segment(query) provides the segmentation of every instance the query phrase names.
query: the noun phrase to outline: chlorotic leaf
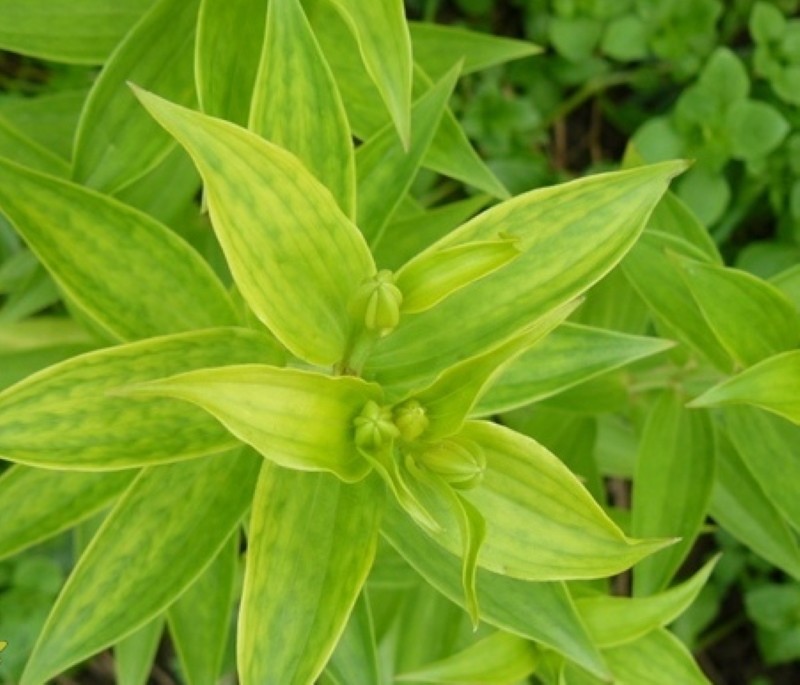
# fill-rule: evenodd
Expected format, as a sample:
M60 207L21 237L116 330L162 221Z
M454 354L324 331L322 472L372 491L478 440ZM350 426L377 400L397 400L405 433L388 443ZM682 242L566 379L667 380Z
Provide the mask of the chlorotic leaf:
M0 393L0 456L21 463L50 468L98 471L121 469L189 458L232 447L237 442L219 423L199 409L179 401L163 398L123 396L122 390L131 384L160 378L193 369L256 361L280 363L281 357L268 336L244 329L214 329L205 331L151 339L85 354L44 370Z
M271 142L294 153L323 185L330 190L343 212L352 219L355 214L355 164L351 135L344 107L332 73L310 27L299 0L271 0L268 7L266 28L260 65L254 88L248 127Z
M267 459L286 468L308 471L328 471L349 482L358 481L369 472L370 466L359 454L356 444L353 420L368 402L382 399L379 387L353 377L333 377L300 370L253 364L202 369L142 384L131 388L134 395L151 395L181 399L196 405L209 412L240 440L252 446Z
M763 408L800 425L800 351L789 351L769 357L711 388L689 404L694 407L709 407L730 404L749 404Z
M189 151L204 178L210 215L234 278L249 307L296 356L313 363L328 365L342 360L350 335L351 321L347 305L361 283L375 272L372 257L360 233L339 209L329 191L316 180L292 154L235 125L176 106L140 90L138 96L153 115Z
M0 208L74 303L114 337L124 340L237 323L231 302L221 283L210 268L192 248L168 229L147 215L91 190L0 160Z
M106 519L69 578L47 621L20 682L24 685L38 685L130 634L162 612L204 570L227 540L249 506L258 470L264 460L247 450L236 450L197 460L144 469ZM104 600L99 606L97 596Z
M248 556L239 624L238 662L242 685L302 685L313 682L323 669L346 625L371 566L375 554L383 500L378 480L370 479L358 485L346 485L327 474L311 474L292 471L267 463L262 471L253 504L248 539Z

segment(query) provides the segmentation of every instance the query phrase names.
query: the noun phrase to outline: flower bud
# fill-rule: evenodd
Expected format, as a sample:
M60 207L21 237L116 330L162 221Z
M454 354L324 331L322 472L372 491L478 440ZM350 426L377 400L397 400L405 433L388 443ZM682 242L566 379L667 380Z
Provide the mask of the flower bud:
M394 422L398 429L401 437L405 440L410 442L414 440L424 433L429 424L429 420L426 414L425 408L415 399L411 399L396 407L394 411Z
M354 419L355 435L355 442L357 447L368 450L376 450L388 443L399 435L399 431L393 422L391 408L379 406L376 402L370 400L365 405L360 415Z
M479 485L483 477L486 465L485 455L482 449L478 444L471 441L460 439L447 439L432 445L417 456L417 462L432 472L438 475L455 488L464 489L469 489Z
M388 270L381 270L376 275L365 282L359 287L353 298L352 310L355 316L363 317L364 325L368 330L377 332L380 336L384 336L393 330L399 322L403 296L400 290L395 284L392 272Z

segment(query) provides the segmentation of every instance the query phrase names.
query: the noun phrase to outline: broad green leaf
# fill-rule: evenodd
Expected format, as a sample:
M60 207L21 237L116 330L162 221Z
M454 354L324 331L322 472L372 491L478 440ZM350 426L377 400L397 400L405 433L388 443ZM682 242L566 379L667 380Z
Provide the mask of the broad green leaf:
M717 455L717 468L709 513L724 529L765 559L782 569L796 579L800 581L800 547L796 536L772 501L764 491L725 434L718 432L716 437Z
M136 474L133 470L102 474L45 470L13 464L0 477L0 558L7 557L69 528L99 511L128 486Z
M732 407L722 410L725 431L752 475L762 488L766 496L796 530L800 530L800 499L797 495L797 484L800 480L800 460L797 455L800 442L800 428L784 419L754 407Z
M431 385L413 396L424 408L430 424L421 437L425 440L436 440L452 434L458 431L487 387L491 387L494 378L503 373L516 358L547 335L573 311L576 303L567 303L532 324L505 342L484 353L460 362L443 371Z
M352 219L355 215L356 174L352 140L345 110L332 73L312 31L299 0L271 0L267 12L267 21L260 64L254 88L248 128L275 144L295 154L318 180L329 189L343 212Z
M117 685L146 685L153 665L164 627L164 616L158 616L150 622L121 640L114 647L114 662Z
M326 366L342 359L350 336L351 321L347 305L362 281L374 273L373 259L360 233L338 207L332 196L293 155L234 125L179 107L141 90L137 94L156 119L190 152L204 180L210 215L238 288L254 312L297 357Z
M411 112L412 134L408 141L400 142L391 124L387 124L360 146L356 154L357 188L357 223L369 244L373 245L380 241L384 228L410 187L433 138L457 79L459 68L454 68L413 104Z
M3 390L20 381L30 375L47 367L92 350L96 346L81 344L56 344L52 346L6 352L0 352L0 390Z
M790 125L777 108L763 101L748 99L736 103L727 110L725 118L725 128L731 143L731 157L744 160L754 160L769 154L778 147L791 129Z
M69 176L69 166L66 161L31 139L18 130L0 114L0 156L39 171L63 177Z
M114 52L91 90L80 119L74 153L73 180L106 192L113 192L135 180L157 164L171 149L173 142L142 109L126 84L131 83L159 92L162 96L187 105L194 102L193 60L195 29L199 0L158 0Z
M689 404L694 407L706 407L730 404L751 404L765 409L800 425L800 351L790 351L767 358L751 367L711 388Z
M124 3L117 3L106 0L82 0L79 4L69 0L0 0L0 49L54 61L81 64L102 64L118 43L154 0L130 0Z
M372 81L359 56L359 48L346 24L328 0L309 0L303 4L334 74L346 108L351 128L355 136L365 140L375 134L391 120ZM452 113L447 110L424 163L429 168L473 186L496 197L508 197L508 193L475 151ZM433 81L420 70L415 69L413 96L420 97L432 87Z
M636 540L627 538L607 516L571 472L555 457L533 440L496 424L468 421L458 436L476 443L485 453L487 465L483 480L478 487L463 491L464 497L476 507L486 519L487 533L479 556L479 565L494 572L522 579L539 581L596 578L620 572L671 542L667 540ZM458 554L460 550L454 543L453 523L438 512L437 520L443 519L446 527L442 534L431 534L452 553Z
M355 444L353 420L370 400L379 402L382 396L379 387L354 377L334 377L306 371L263 365L252 364L201 369L142 384L132 389L135 394L166 396L195 404L213 415L238 439L252 446L267 459L286 468L307 471L328 471L348 482L357 482L369 472L370 466L359 453Z
M92 345L92 339L81 326L71 319L65 316L40 316L0 328L0 350L28 350L51 346L55 344L72 345Z
M34 263L31 270L21 282L15 285L13 290L0 307L0 322L3 326L12 325L19 323L39 312L56 305L60 299L60 294L53 280L42 265L38 263Z
M607 671L599 654L588 636L569 595L561 583L529 583L479 568L477 572L477 588L481 619L492 625L549 647L567 656L594 673L603 676ZM426 581L453 602L465 606L465 599L461 579L461 562L457 557L448 553L430 538L395 505L389 505L383 523L381 532L390 543Z
M258 469L264 461L248 450L236 450L201 459L144 469L109 515L68 579L43 629L20 684L37 685L132 633L159 614L193 582L217 554L249 506Z
M418 313L431 308L456 291L508 264L520 255L514 238L505 238L501 234L494 239L459 245L436 252L425 251L420 259L413 259L402 267L397 274L396 283L403 293L402 311L406 313Z
M710 327L731 356L742 367L751 366L772 355L796 348L800 342L800 315L789 300L774 286L748 273L730 268L675 258L678 270Z
M205 113L231 121L242 126L246 126L250 113L251 100L264 38L267 0L201 0L197 21L197 33L195 49L195 76L199 105Z
M674 192L667 192L654 211L647 229L660 233L670 234L688 243L701 252L709 263L722 264L722 260L717 247L709 232L683 201Z
M419 680L432 683L453 683L457 685L466 682L479 682L484 685L505 685L522 680L534 672L538 663L538 649L528 641L512 634L497 631L449 657L428 665L411 673L404 673L396 677L397 681Z
M688 649L672 634L664 629L658 629L635 641L603 652L614 675L614 683L620 685L700 685L711 685L696 663Z
M634 594L638 596L651 594L665 588L688 553L705 519L714 478L714 438L713 427L707 413L684 409L684 400L678 392L665 391L656 399L649 412L638 449L634 480L632 514L632 533L637 536L673 536L682 538L679 543L645 560L634 569Z
M370 603L367 597L367 588L364 587L355 605L345 628L327 665L325 674L339 685L347 685L361 681L380 685L381 681L378 660L378 654Z
M399 217L399 208L395 220L387 225L382 238L373 249L376 262L380 267L396 270L415 255L472 217L488 204L489 198L485 195L477 195L473 197L458 201L405 217Z
M463 29L459 27L416 22L409 23L415 61L433 78L439 78L462 58L464 60L462 73L467 74L518 59L541 53L542 49L532 43Z
M783 271L770 278L769 282L783 292L785 296L794 303L796 309L800 312L800 264Z
M570 320L574 323L636 335L645 335L650 329L650 316L646 305L629 283L618 264L618 266L586 292L584 303Z
M94 191L0 160L0 207L65 292L79 308L115 337L124 340L235 323L235 316L227 293L208 265L185 243L166 228L146 215Z
M67 161L71 159L74 137L81 111L87 95L88 90L61 90L45 93L40 93L34 97L0 99L0 117L24 135L52 153Z
M556 187L532 191L488 210L430 247L430 251L495 237L500 231L519 240L520 256L503 268L461 290L428 311L403 317L392 334L379 341L365 368L367 376L375 378L385 386L418 387L452 364L475 355L508 337L526 323L534 320L583 292L609 271L633 244L670 178L682 168L681 163L667 163L624 172L600 175Z
M359 0L330 0L347 24L356 40L365 68L379 92L401 139L407 147L410 143L412 122L410 114L413 70L411 39L405 17L403 0L385 0L381 2L364 3Z
M633 336L602 329L568 323L560 326L537 345L521 355L508 366L493 383L486 394L480 399L472 415L490 415L511 410L552 396L605 373L636 361L662 352L672 347L673 343L662 339Z
M172 605L167 614L170 635L181 666L181 672L189 685L214 685L218 682L231 621L238 562L240 536L236 530L213 561Z
M164 398L133 398L122 393L128 386L194 369L260 360L267 363L281 360L269 338L256 332L242 329L217 329L207 331L163 337L101 350L74 358L36 374L0 394L0 455L9 460L51 468L85 470L115 470L200 456L233 446L236 442L226 430L204 412L183 402Z
M652 596L631 598L604 595L576 599L576 606L596 644L603 649L625 644L643 637L654 629L666 626L683 613L694 601L707 581L718 560L718 555L707 563L689 579L674 587Z
M300 473L265 463L258 484L248 536L248 556L239 626L238 656L239 674L243 685L302 685L313 682L323 669L346 625L371 566L375 554L380 516L383 507L382 486L375 478L353 486L344 484L327 474Z
M696 352L708 359L719 369L728 372L732 370L734 362L695 302L689 288L680 277L675 262L667 257L667 249L696 259L705 259L704 255L688 243L670 235L649 231L644 234L621 264L623 272L633 287L655 315L658 320L662 321Z

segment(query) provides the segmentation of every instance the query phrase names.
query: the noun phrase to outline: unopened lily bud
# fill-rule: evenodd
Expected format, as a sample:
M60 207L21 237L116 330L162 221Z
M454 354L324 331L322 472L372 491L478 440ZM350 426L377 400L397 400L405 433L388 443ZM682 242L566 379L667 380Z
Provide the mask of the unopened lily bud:
M429 424L429 420L426 414L425 408L416 399L411 399L396 407L394 411L394 422L398 429L402 438L407 441L413 441L425 432Z
M360 415L354 419L355 435L355 442L358 447L368 450L377 450L398 436L399 432L393 421L391 407L382 407L370 399L365 405Z
M438 442L419 454L417 461L430 471L440 476L454 487L461 489L469 489L479 485L483 477L486 465L485 455L481 447L472 441L451 439Z
M388 270L381 270L373 277L361 285L354 295L352 308L356 316L363 316L364 324L368 330L377 332L381 335L385 335L395 328L399 322L403 296L401 290L395 285L393 273Z

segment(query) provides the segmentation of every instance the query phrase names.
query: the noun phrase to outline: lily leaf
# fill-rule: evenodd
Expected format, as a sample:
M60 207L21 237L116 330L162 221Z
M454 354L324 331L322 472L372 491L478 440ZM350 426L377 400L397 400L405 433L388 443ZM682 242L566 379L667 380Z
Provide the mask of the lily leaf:
M346 625L374 559L383 501L380 482L372 478L358 485L345 485L328 474L301 473L265 463L253 503L248 539L248 558L239 624L238 663L242 685L303 685L313 682L323 669Z
M159 616L118 642L114 647L114 663L117 685L146 685L152 670L164 627L164 616Z
M295 154L319 181L330 190L343 212L352 219L355 215L355 165L351 135L344 107L332 73L318 44L299 0L271 0L268 7L262 54L254 89L248 127L271 142Z
M333 377L299 370L252 364L198 370L134 386L131 390L134 395L151 395L181 399L196 405L212 414L238 439L252 446L267 459L286 468L307 471L327 471L350 483L360 480L370 471L370 464L359 454L354 437L353 420L368 401L381 401L381 390L376 386L354 377Z
M100 471L121 469L189 458L231 447L237 442L223 427L201 410L172 399L124 397L121 390L131 384L148 381L193 369L254 361L281 362L281 355L267 336L244 329L214 329L205 331L151 339L81 355L44 370L0 393L0 455L11 461L50 468Z
M748 404L760 407L785 418L796 424L800 424L800 351L791 351L769 357L711 388L690 403L690 407L710 407L731 404Z
M138 91L138 96L153 115L190 152L204 180L210 215L238 288L255 314L293 354L311 363L329 365L342 359L351 333L351 319L347 305L361 283L375 272L372 256L359 231L340 210L330 192L311 175L294 155L235 125L172 104L149 93Z
M378 652L371 609L366 585L360 594L343 633L326 667L325 675L334 680L337 685L349 685L360 680L380 685L381 681L378 660Z
M144 469L104 522L67 581L41 633L21 680L21 685L38 685L130 634L157 616L191 584L218 553L250 505L254 485L262 459L248 450L237 450L202 459ZM97 596L105 600L98 605Z
M0 161L0 207L71 300L112 336L126 340L237 323L228 293L205 261L187 244L164 226L145 214L98 193L74 184L35 172L5 161Z

